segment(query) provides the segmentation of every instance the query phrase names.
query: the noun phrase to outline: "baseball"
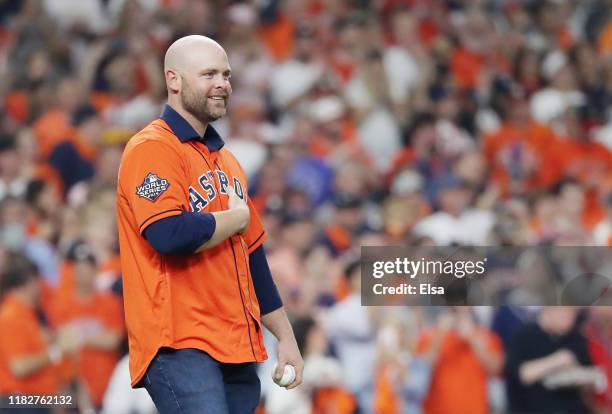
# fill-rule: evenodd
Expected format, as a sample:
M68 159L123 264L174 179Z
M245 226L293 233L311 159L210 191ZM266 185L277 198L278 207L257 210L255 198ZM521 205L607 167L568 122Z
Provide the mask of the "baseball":
M274 382L278 385L282 387L286 387L294 381L296 377L296 373L295 369L292 365L286 364L284 367L284 371L282 377L278 380L274 379ZM272 375L274 376L274 372L276 371L277 365L276 362L272 371Z

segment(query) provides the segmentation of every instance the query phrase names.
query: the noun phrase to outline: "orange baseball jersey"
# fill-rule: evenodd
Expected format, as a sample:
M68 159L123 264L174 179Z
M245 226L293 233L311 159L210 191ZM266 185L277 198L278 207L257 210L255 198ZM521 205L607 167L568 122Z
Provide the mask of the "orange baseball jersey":
M167 105L160 117L131 138L125 149L119 170L117 210L126 321L130 353L131 384L136 387L160 347L201 349L220 362L237 363L266 360L267 356L263 342L259 305L251 278L248 255L264 242L266 235L261 221L248 197L247 177L236 159L223 145L223 141L213 127L208 125L204 137L200 137L184 118ZM228 209L228 186L233 186L239 197L247 200L251 215L249 227L243 234L236 235L212 248L190 256L166 255L156 252L143 235L144 229L156 221L185 212L214 212Z

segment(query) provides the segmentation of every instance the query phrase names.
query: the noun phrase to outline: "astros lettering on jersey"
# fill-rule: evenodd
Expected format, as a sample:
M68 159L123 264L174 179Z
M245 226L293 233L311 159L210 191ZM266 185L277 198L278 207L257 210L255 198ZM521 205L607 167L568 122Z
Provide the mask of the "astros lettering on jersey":
M130 370L133 386L137 385L160 347L201 349L220 362L237 363L266 360L267 356L263 342L259 308L250 273L248 255L264 242L266 235L262 223L249 199L247 178L237 160L223 145L223 140L210 124L202 140L189 123L170 107L166 106L161 116L128 141L120 166L117 202L120 248L134 252L133 257L121 256L124 295L130 299L125 304L126 323L130 348ZM207 212L227 210L229 186L233 187L240 198L247 198L251 219L247 231L234 236L212 248L189 256L165 255L154 250L143 235L144 228L157 220L180 214L184 211Z

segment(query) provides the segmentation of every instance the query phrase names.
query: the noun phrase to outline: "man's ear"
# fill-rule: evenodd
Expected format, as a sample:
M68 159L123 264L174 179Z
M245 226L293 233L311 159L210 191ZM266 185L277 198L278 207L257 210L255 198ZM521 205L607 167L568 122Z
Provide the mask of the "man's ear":
M181 86L181 76L176 70L172 69L165 69L165 78L167 87L170 92L175 93L179 93Z

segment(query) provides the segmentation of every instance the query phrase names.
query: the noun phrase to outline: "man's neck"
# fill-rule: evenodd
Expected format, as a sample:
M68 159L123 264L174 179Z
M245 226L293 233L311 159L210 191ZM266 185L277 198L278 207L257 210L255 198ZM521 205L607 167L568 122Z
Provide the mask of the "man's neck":
M198 134L201 137L203 137L207 127L208 123L203 123L196 118L190 113L182 108L183 107L174 103L169 100L168 104L190 124Z

